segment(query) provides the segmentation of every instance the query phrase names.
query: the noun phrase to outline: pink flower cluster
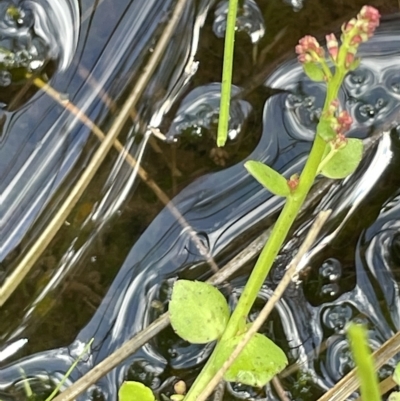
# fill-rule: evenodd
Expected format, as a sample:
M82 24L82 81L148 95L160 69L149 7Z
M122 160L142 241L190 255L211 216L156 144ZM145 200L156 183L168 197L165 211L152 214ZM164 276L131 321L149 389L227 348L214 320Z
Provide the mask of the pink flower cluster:
M347 24L343 24L342 29L343 34L351 35L351 44L358 44L365 41L372 36L375 30L379 25L380 19L380 15L378 10L371 6L363 6L356 18L352 18Z
M368 40L374 33L380 22L380 14L378 10L371 6L363 6L356 18L351 19L350 21L342 26L342 34L341 38L343 42L347 37L349 41L349 45L345 60L345 67L348 68L353 63L359 44Z
M324 50L319 44L315 37L307 35L300 39L299 44L295 48L295 50L298 55L298 61L302 63L311 62L319 62L322 57L324 57Z
M373 35L374 31L379 25L380 15L378 10L371 6L363 6L357 17L342 25L342 34L341 38L342 42L346 42L347 50L344 62L346 69L350 68L355 59L355 54L360 43L364 42ZM320 46L318 42L314 37L307 35L301 39L295 49L298 55L298 59L300 63L315 62L320 62L324 55L324 51ZM326 36L327 47L330 57L334 62L338 62L339 45L335 35L332 33Z
M353 121L352 118L349 113L345 110L343 110L338 114L337 119L337 125L336 129L335 129L338 134L347 132L350 128Z
M339 105L339 101L335 98L330 104L328 108L324 114L324 118L328 120L332 129L333 129L336 134L336 138L331 142L335 147L340 146L347 141L344 135L351 127L353 120L349 113L345 110L338 112Z

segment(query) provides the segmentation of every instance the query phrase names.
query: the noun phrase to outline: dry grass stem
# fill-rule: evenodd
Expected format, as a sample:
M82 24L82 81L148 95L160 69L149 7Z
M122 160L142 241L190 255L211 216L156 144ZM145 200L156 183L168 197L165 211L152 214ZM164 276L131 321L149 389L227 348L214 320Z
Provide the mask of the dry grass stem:
M341 401L345 400L354 392L359 388L359 382L356 373L356 369L354 369L346 375L322 396L317 401ZM387 341L377 350L372 355L375 361L375 366L376 370L380 369L390 359L400 352L400 331L399 331Z
M112 146L140 97L165 50L168 45L177 24L182 15L187 0L178 0L175 9L148 62L131 93L119 113L116 117L110 129L79 179L66 198L51 221L46 227L31 248L29 249L15 269L6 279L3 285L0 289L0 307L4 304L30 270L38 258L47 247L81 196L102 163L106 155ZM96 136L101 133L95 128L94 128ZM129 154L125 150L124 152L129 159ZM119 151L123 151L123 147L121 144ZM78 109L77 113L82 113Z
M274 388L277 394L279 399L282 401L291 401L288 397L277 375L271 381Z

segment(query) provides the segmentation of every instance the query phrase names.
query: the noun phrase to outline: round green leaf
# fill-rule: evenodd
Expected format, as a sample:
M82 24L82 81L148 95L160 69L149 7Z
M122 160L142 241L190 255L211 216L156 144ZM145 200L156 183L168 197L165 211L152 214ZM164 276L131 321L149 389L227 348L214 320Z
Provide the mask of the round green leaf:
M353 138L349 138L347 142L346 146L336 152L332 157L324 166L320 173L329 178L338 179L344 178L353 173L359 164L362 158L363 150L363 142L359 139ZM329 148L327 145L327 153L329 153Z
M133 381L125 381L120 388L118 394L119 401L139 401L137 400L146 401L155 401L155 398L152 392L152 390L141 383Z
M183 280L178 280L174 285L171 300L169 304L169 308L171 324L176 333L182 338L192 343L199 344L207 343L218 339L222 334L228 322L230 314L229 306L221 292L211 285L203 282Z
M307 62L303 64L303 67L304 71L309 78L314 81L324 81L325 77L325 75L321 67L317 64L313 62Z
M279 196L287 197L290 193L290 189L287 182L286 178L279 173L275 170L261 162L255 161L247 161L244 165L248 172L262 185L272 193Z
M277 374L282 371L288 362L285 353L275 343L265 336L259 333L256 333L225 374L224 379L230 382L236 382L256 387L264 386L267 383ZM217 356L217 363L222 363L228 358L245 334L243 334L232 338L225 343L220 345L222 350Z

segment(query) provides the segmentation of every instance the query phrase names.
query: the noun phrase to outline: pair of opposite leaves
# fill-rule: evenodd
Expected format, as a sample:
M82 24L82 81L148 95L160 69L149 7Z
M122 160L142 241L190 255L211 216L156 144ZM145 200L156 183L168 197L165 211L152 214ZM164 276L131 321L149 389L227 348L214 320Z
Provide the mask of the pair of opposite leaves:
M363 144L360 139L352 138L347 138L347 144L342 148L334 151L333 155L330 155L330 146L326 146L323 161L327 156L329 159L323 166L319 172L327 178L338 179L344 178L354 172L361 160L363 151ZM252 160L245 163L245 167L252 176L262 185L273 194L284 197L287 197L292 193L286 178L275 170L261 162Z
M220 339L228 323L230 315L230 310L226 300L222 293L210 284L196 281L179 280L175 283L169 307L170 319L172 327L179 336L190 343L201 344L207 343ZM236 382L260 388L268 382L287 365L288 361L284 352L272 341L260 333L256 333L225 374L224 379L231 382ZM215 365L219 367L227 360L246 333L241 333L218 345L221 352L216 353Z

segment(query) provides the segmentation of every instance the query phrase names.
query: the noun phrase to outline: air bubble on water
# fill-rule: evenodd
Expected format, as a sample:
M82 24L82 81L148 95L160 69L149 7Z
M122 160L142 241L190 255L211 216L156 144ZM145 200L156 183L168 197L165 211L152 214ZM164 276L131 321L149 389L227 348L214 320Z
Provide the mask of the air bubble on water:
M257 43L265 34L265 23L261 12L257 4L254 0L244 0L243 5L238 7L236 23L236 30L246 32L249 36L253 44ZM218 6L215 12L215 17L213 25L213 31L217 37L221 38L225 37L226 25L229 3L228 1L223 1Z
M355 317L352 320L353 323L362 325L367 327L369 324L370 323L368 318L363 315L359 315Z
M27 50L21 50L16 53L16 61L19 66L27 68L28 66L29 68L30 62L32 57Z
M338 295L340 290L339 286L335 283L333 283L329 284L323 285L320 291L321 296L325 296L334 297Z
M382 98L378 98L375 104L375 108L376 110L380 110L387 105L387 101L386 101Z
M339 280L342 274L342 267L341 262L334 258L329 258L322 263L322 265L319 270L319 274L324 278L328 279L330 281L335 281Z
M375 109L373 105L369 104L365 104L359 107L359 111L362 117L366 119L370 119L374 117L375 115Z
M327 308L323 311L322 320L324 325L329 329L339 332L343 330L346 325L351 319L353 314L352 309L349 304L340 304L332 307Z
M344 373L348 370L352 370L355 366L355 364L350 350L348 347L344 347L337 353L340 366L340 370Z
M396 95L400 95L400 76L398 68L396 66L396 68L386 72L384 80L386 88L391 92L395 94Z
M199 87L190 92L183 100L166 135L167 141L171 142L178 137L184 137L189 141L196 141L204 137L213 135L214 129L218 122L220 101L220 91L221 85L214 83ZM243 130L244 123L251 110L251 105L246 101L236 99L232 99L230 111L228 138L237 137ZM240 92L239 87L232 86L232 97Z
M349 73L344 82L344 86L351 96L358 96L366 92L370 88L374 81L374 73L366 68L361 68Z
M314 105L315 101L315 97L311 96L307 96L309 97L305 97L302 103L304 107L308 108L312 108Z
M400 79L399 77L399 81L395 82L394 81L391 85L391 89L396 93L400 93Z
M331 337L327 342L327 349L325 358L321 361L324 365L321 366L324 371L326 367L326 372L329 376L335 382L339 380L347 373L354 368L354 363L351 352L349 348L349 344L347 339L345 335L336 336Z

